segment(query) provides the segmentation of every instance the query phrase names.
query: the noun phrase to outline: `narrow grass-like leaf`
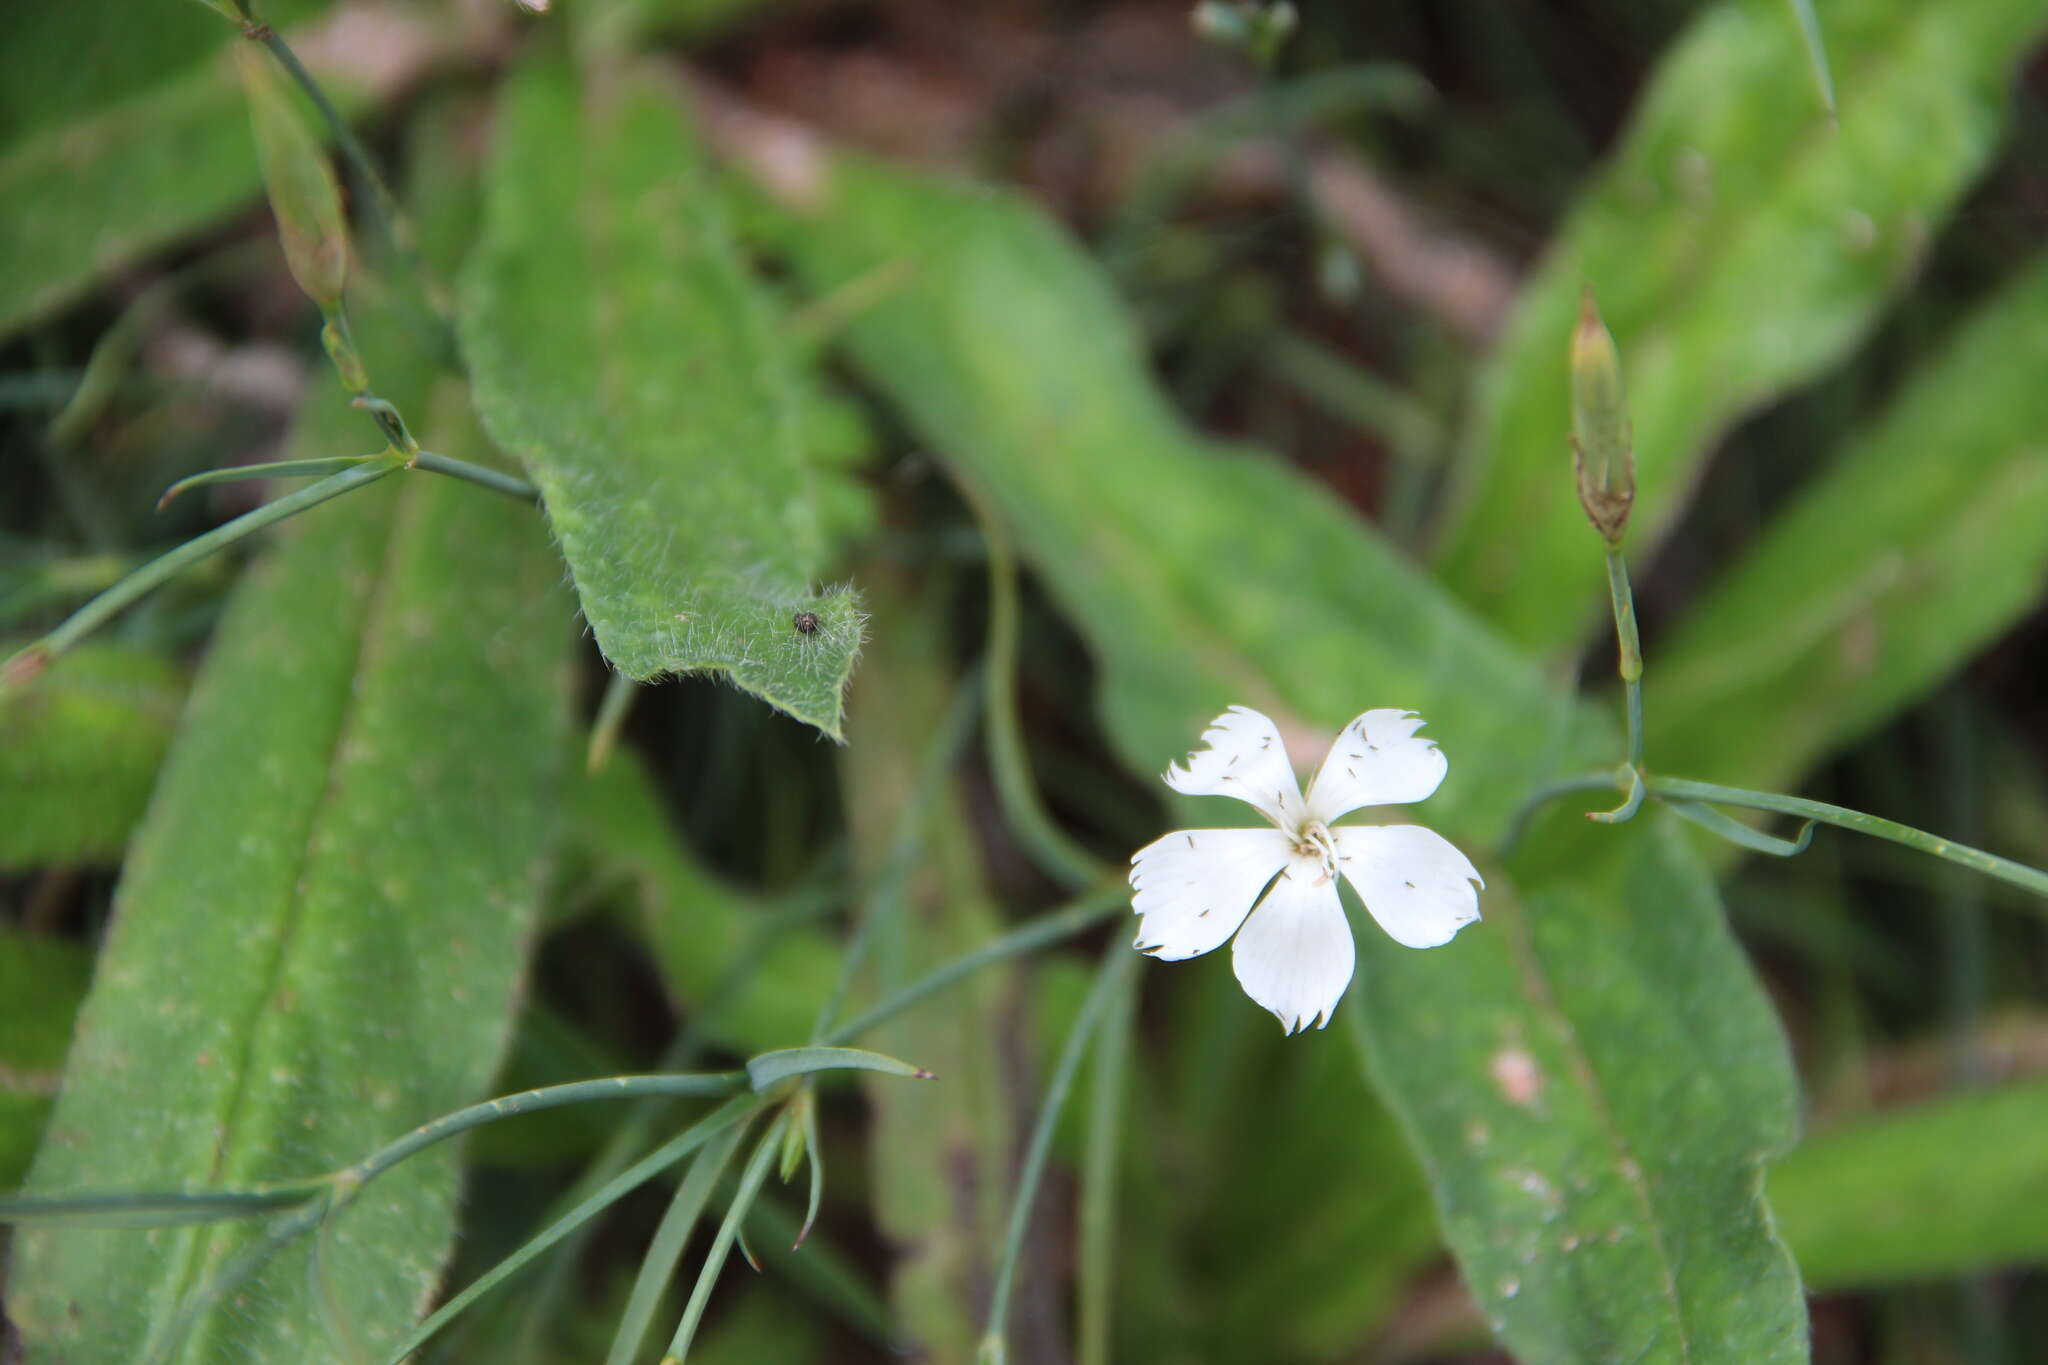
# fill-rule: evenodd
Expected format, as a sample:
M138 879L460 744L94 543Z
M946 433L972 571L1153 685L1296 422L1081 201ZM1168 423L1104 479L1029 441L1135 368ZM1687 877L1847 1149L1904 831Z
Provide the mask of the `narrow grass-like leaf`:
M1836 113L1836 100L1833 77L1824 35L1812 0L1786 0L1799 28L1801 39L1806 48L1816 87L1823 106L1831 116Z
M749 1059L747 1066L749 1081L758 1094L779 1082L793 1077L835 1070L855 1070L874 1071L890 1075L929 1079L931 1074L923 1069L876 1052L840 1047L802 1047L771 1052Z
M899 1334L935 1360L966 1360L982 1332L980 1292L992 1273L1013 1162L1013 1130L1021 1118L1006 1067L1025 1044L1016 1027L1014 972L990 957L986 969L916 1014L871 1030L854 1021L862 1042L914 1055L943 1077L937 1086L907 1086L889 1077L875 1077L862 1087L874 1127L867 1158L867 1181L876 1227L895 1251L885 1286ZM960 955L988 946L1001 928L986 882L969 807L951 756L936 775L929 770L932 720L977 682L954 678L946 643L945 589L938 584L920 601L878 566L866 574L878 613L895 624L869 647L849 700L849 747L841 772L854 864L863 880L882 888L866 907L871 982L876 993L890 999ZM895 869L905 847L918 850L908 869Z
M1581 289L1590 284L1621 347L1636 435L1639 488L1629 532L1633 548L1648 549L1684 506L1712 443L1739 417L1824 371L1856 343L1922 260L1926 242L1991 155L2008 111L2008 76L2048 21L2036 0L1986 0L1962 6L1930 6L1914 0L1840 0L1827 6L1828 38L1841 84L1839 125L1814 101L1806 51L1780 0L1727 0L1704 11L1661 63L1621 147L1580 200L1523 298L1482 383L1462 474L1465 495L1442 543L1441 567L1455 591L1512 638L1543 653L1569 648L1596 619L1600 568L1568 479L1570 417L1561 361Z
M688 1241L744 1133L744 1126L735 1126L717 1135L698 1153L678 1187L644 1257L606 1358L606 1365L632 1365Z
M834 738L840 733L841 694L862 634L857 599L849 590L817 591L825 545L801 443L799 399L766 303L730 239L701 152L685 137L678 101L652 66L611 68L586 92L564 62L544 57L526 64L503 93L486 201L484 235L467 268L461 329L485 422L499 443L522 459L540 486L596 640L614 667L635 680L709 669Z
M928 444L965 464L1097 655L1107 732L1134 771L1152 774L1191 747L1204 722L1235 701L1268 711L1311 763L1325 737L1368 706L1405 705L1421 711L1451 760L1450 777L1421 817L1476 850L1498 833L1523 794L1576 758L1611 763L1620 741L1321 491L1253 452L1220 449L1189 435L1152 386L1132 327L1079 252L1035 213L996 191L950 186L842 159L779 236L812 286L826 290L900 258L908 284L872 306L847 332L857 360L912 420ZM1659 822L1645 820L1566 847L1555 837L1510 874L1490 869L1484 923L1428 954L1403 950L1367 924L1348 1009L1366 1012L1379 1088L1414 1140L1474 1294L1517 1355L1529 1361L1787 1361L1804 1358L1804 1311L1791 1261L1772 1234L1760 1197L1760 1160L1789 1144L1795 1111L1792 1069L1776 1020L1724 925L1710 880Z
M498 1264L454 1296L403 1337L384 1356L385 1365L400 1365L417 1349L478 1301L626 1194L676 1164L722 1132L755 1112L757 1102L750 1096L736 1096L613 1177Z
M680 1365L687 1360L689 1350L726 1259L761 1188L777 1150L788 1117L785 1113L770 1124L737 1182L732 1201L704 1261L681 1320L662 1359Z
M0 869L117 859L144 807L178 718L186 686L179 669L158 653L101 642L59 657L34 681L0 700ZM13 653L11 646L0 645L0 655Z
M2048 1083L2037 1079L1952 1095L1868 1115L1816 1133L1770 1172L1773 1208L1809 1282L1819 1290L1946 1276L2048 1260L2048 1221L2039 1216L2048 1197L2048 1149L2039 1138L2048 1122Z
M444 480L403 479L328 508L245 582L220 630L128 863L57 1111L30 1181L34 1194L113 1188L239 1187L338 1168L405 1128L477 1097L496 1069L544 875L565 726L567 613L555 560L531 511ZM227 1282L261 1233L239 1226L135 1232L29 1228L19 1234L7 1311L33 1350L79 1359L129 1360L182 1324L185 1362L297 1358L323 1337L296 1248L214 1309L181 1317L188 1295ZM432 1287L453 1233L456 1169L447 1149L414 1160L362 1198L333 1242L334 1293L360 1337L374 1347L402 1334ZM434 425L467 453L478 444L453 390ZM358 421L336 404L322 420Z
M1657 647L1648 667L1650 754L1663 771L1755 788L1783 788L1830 752L1864 734L1935 686L2039 604L2048 570L2048 333L2048 258L2034 263L1969 318L1870 427L1850 437L1838 458L1694 604Z

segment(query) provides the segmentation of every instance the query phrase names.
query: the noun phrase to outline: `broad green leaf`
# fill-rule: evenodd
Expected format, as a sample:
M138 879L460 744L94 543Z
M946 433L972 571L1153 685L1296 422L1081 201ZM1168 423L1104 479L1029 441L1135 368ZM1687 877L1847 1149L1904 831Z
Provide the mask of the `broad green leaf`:
M11 208L0 219L0 337L62 306L105 275L154 249L216 222L260 193L260 181L242 92L226 56L230 44L239 40L235 26L184 0L76 0L72 3L28 6L8 17L8 36L0 46L0 196ZM319 72L345 108L361 104L361 86L344 70ZM308 13L317 5L295 2L278 7L277 22Z
M1000 1040L1015 1028L1017 1012L1004 1006L1009 972L981 972L872 1033L866 1041L929 1067L939 1079L926 1087L882 1079L863 1087L874 1123L867 1173L877 1227L897 1253L888 1276L889 1297L901 1334L934 1360L970 1361L983 1331L984 1299L1005 1219L1013 1166L1009 1131L1015 1121ZM884 916L872 931L873 984L884 997L1000 933L981 870L979 854L956 783L921 813L922 756L929 750L933 717L947 713L949 694L938 593L919 601L887 578L876 577L877 613L891 624L868 650L851 696L844 790L856 866L871 885L886 877L906 821L923 819L921 854L893 902L870 899L867 913Z
M1881 1111L1815 1134L1771 1171L1769 1183L1774 1210L1809 1282L1819 1290L1958 1274L2048 1260L2048 1221L2040 1216L2048 1195L2048 1147L2040 1139L2048 1120L2048 1082L2030 1080Z
M1965 5L1927 5L1914 0L1838 0L1826 7L1827 43L1838 82L1839 127L1815 99L1807 51L1781 0L1727 0L1703 13L1662 62L1619 151L1583 195L1526 292L1482 382L1464 470L1463 504L1448 523L1440 563L1449 586L1511 638L1544 653L1569 648L1602 609L1601 562L1571 486L1565 355L1581 287L1590 286L1620 345L1635 432L1639 487L1629 539L1639 552L1652 546L1684 506L1710 447L1735 420L1837 363L1919 265L1927 241L1991 155L2005 118L2010 73L2048 21L2038 0L1977 0Z
M486 197L484 234L466 270L461 329L486 427L533 472L598 644L614 667L636 679L709 669L836 739L843 687L862 636L857 597L846 589L815 590L825 555L810 471L803 458L797 392L763 296L730 239L703 155L684 135L677 98L651 66L607 69L585 95L568 66L543 58L522 68L503 94Z
M1189 435L1152 386L1132 327L1080 251L1012 197L841 160L784 226L782 240L813 287L829 289L897 260L906 283L850 327L854 356L937 449L980 484L1097 655L1107 732L1133 770L1150 774L1194 745L1202 723L1235 701L1273 713L1310 764L1323 737L1369 706L1406 705L1422 712L1451 760L1449 781L1417 815L1479 853L1536 779L1566 762L1613 759L1607 731L1321 490L1254 452L1218 448ZM1417 1145L1471 1288L1513 1351L1527 1361L1786 1361L1804 1358L1804 1307L1790 1260L1772 1234L1760 1196L1760 1159L1789 1144L1795 1111L1792 1071L1775 1018L1726 929L1711 883L1683 845L1647 821L1571 847L1538 846L1551 862L1490 873L1486 924L1427 954L1401 949L1367 925L1349 1010L1363 1010L1381 1092ZM1230 815L1189 802L1177 814L1210 824ZM1228 970L1219 960L1168 971Z
M568 614L555 557L532 510L448 479L398 478L321 509L240 587L210 652L116 896L114 916L30 1190L180 1189L308 1176L355 1159L426 1119L481 1097L500 1060L549 850L556 762L564 749ZM138 1231L25 1228L17 1235L7 1310L36 1360L140 1360L149 1340L261 1230L240 1224ZM432 1291L453 1234L457 1178L452 1145L415 1159L372 1188L336 1229L326 1267L340 1318L368 1349L401 1335ZM311 1299L303 1243L194 1324L177 1359L195 1364L308 1358L332 1351ZM487 459L453 389L422 430L439 449ZM316 431L354 442L359 415L322 403Z
M157 653L120 645L93 642L59 657L32 685L0 702L0 870L49 863L116 861L143 809L178 720L186 686L178 667Z
M1913 702L2037 606L2048 581L2048 332L2048 258L2043 258L1977 311L1871 427L1851 437L1840 456L1695 603L1648 661L1645 686L1651 762L1674 773L1769 790L1795 780L1815 761Z
M644 937L673 1005L711 1011L705 1025L708 1038L749 1051L788 1046L806 1039L818 1007L838 976L839 949L813 926L782 927L749 967L770 911L704 868L679 841L672 820L637 754L619 749L597 774L573 774L567 792L568 840L600 880L622 879L628 884L640 934Z
M90 953L80 945L60 938L0 928L0 1191L14 1187L23 1179L55 1097L75 1014L86 991L91 969Z

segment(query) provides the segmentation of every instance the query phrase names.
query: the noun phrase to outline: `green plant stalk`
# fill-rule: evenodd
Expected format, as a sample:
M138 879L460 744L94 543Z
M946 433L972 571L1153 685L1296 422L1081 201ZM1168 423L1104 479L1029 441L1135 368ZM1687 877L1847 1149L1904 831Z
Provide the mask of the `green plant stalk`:
M896 833L887 859L868 895L863 898L864 909L843 954L841 968L832 992L821 1007L813 1027L812 1042L830 1047L846 1030L827 1035L844 1006L862 966L876 926L901 907L904 885L923 844L930 811L942 792L976 711L977 689L960 687L927 755L915 790Z
M1016 679L1019 616L1017 559L1008 532L984 497L959 470L953 470L953 480L979 521L988 559L990 602L984 685L986 751L999 801L1011 826L1035 863L1072 891L1097 883L1105 873L1105 865L1061 830L1040 801L1023 740L1017 712Z
M474 1128L518 1116L597 1100L663 1097L732 1096L748 1087L743 1072L626 1075L561 1084L496 1098L450 1113L419 1127L336 1175L345 1202L355 1199L370 1182L419 1151Z
M701 1150L677 1188L643 1260L607 1356L605 1365L634 1365L665 1288L719 1180L744 1135L744 1126L736 1126L719 1135Z
M1823 823L1893 842L1961 865L2048 899L2048 873L1881 817L1809 799L1729 787L1684 779L1651 775L1645 782L1651 794L1660 798L1697 801L1784 814Z
M980 1357L985 1362L1001 1362L1006 1356L1004 1340L1011 1298L1031 1215L1057 1126L1082 1058L1113 1000L1123 992L1139 956L1120 940L1110 943L1094 982L1069 1033L1050 1080L1022 1161L995 1282Z
M1135 978L1127 976L1115 994L1095 1056L1080 1198L1077 1292L1078 1302L1077 1365L1111 1365L1111 1329L1115 1282L1115 1212L1124 1102L1131 1052L1131 1038L1137 993Z
M711 1292L746 1215L755 1200L780 1146L782 1133L789 1120L786 1110L769 1126L743 1172L726 1215L707 1255L682 1317L662 1359L662 1365L682 1365L708 1303Z
M1049 912L929 973L820 1039L823 1044L839 1046L907 1011L930 996L985 967L1027 953L1090 928L1127 907L1130 892L1127 885L1120 881L1100 886L1055 911Z
M738 1095L616 1176L450 1300L407 1335L384 1359L384 1365L400 1365L419 1347L480 1298L620 1198L690 1154L727 1128L759 1111L759 1097Z
M589 733L586 749L586 771L596 773L603 768L615 746L621 728L639 689L639 684L626 673L614 671L609 674L605 690Z
M64 1223L82 1226L127 1227L160 1227L258 1217L297 1206L331 1189L326 1176L237 1190L210 1190L183 1192L85 1192L73 1195L0 1197L0 1224Z
M1628 764L1640 770L1644 760L1643 711L1641 692L1643 662L1631 586L1624 554L1619 544L1610 543L1607 548L1606 560L1611 599L1618 640L1618 670L1625 692L1628 756Z
M412 467L464 480L515 499L535 505L541 504L542 495L536 486L514 476L471 463L421 449L411 460Z
M86 604L43 638L16 654L0 671L0 692L12 676L30 676L133 602L185 568L270 525L383 478L404 466L396 457L386 456L326 478L262 506L187 542L149 562Z
M1836 95L1831 70L1817 13L1811 0L1787 0L1796 20L1823 106L1832 121L1837 117Z

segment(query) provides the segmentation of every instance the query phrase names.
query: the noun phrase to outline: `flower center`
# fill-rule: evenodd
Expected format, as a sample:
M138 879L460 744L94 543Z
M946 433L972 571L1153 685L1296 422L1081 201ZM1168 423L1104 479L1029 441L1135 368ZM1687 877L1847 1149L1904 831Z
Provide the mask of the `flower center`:
M1322 874L1321 881L1327 881L1335 875L1337 858L1333 838L1326 824L1316 819L1303 824L1295 833L1295 848L1298 855L1317 858L1321 864Z

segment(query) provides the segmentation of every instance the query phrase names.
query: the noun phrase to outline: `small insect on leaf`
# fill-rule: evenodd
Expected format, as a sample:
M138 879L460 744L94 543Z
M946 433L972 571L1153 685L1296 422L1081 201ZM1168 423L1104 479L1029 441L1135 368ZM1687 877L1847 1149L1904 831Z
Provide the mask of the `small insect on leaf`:
M805 611L795 614L791 622L796 632L806 636L815 634L820 629L820 618L815 612Z

